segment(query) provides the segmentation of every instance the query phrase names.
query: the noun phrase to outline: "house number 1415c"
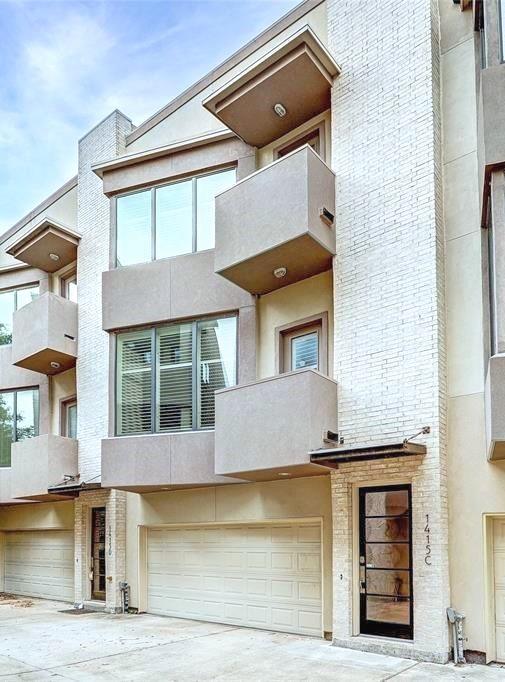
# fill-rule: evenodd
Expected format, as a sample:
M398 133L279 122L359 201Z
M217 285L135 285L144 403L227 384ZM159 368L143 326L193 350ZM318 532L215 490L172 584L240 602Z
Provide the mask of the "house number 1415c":
M426 551L424 559L426 565L430 566L432 565L431 550L430 537L429 514L426 514L426 524L424 530L426 537L426 543L425 547Z

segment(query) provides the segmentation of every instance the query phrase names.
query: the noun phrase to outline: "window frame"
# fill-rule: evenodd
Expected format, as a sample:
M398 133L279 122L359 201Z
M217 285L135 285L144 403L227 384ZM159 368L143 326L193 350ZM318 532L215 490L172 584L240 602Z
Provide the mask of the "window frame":
M203 178L234 170L236 183L237 179L237 164L236 163L200 172L180 177L164 182L151 185L115 195L113 209L113 255L112 262L114 268L127 267L155 261L198 252L197 199L197 180ZM163 256L159 259L156 254L156 191L160 189L189 181L192 185L192 233L191 237L192 245L192 250L183 254L177 254L173 256ZM136 195L145 192L150 192L150 252L151 256L149 261L123 265L118 262L118 229L117 210L118 200L124 197Z
M38 418L36 422L34 419L34 430L35 432L33 437L40 435L40 387L35 385L36 386L29 386L20 388L0 389L0 395L9 393L13 395L13 416L12 425L13 439L11 443L21 442L18 439L17 416L17 394L23 392L32 391L37 391L38 395ZM3 469L8 469L12 467L12 451L11 454L11 461L9 466L0 466L0 471Z
M198 374L199 368L198 357L198 323L213 320L234 318L236 322L235 331L235 386L238 382L239 368L239 314L235 312L227 312L220 314L210 314L196 318L173 320L167 323L124 329L115 333L114 348L114 426L113 430L114 436L119 438L143 435L165 435L197 432L214 431L216 427L198 427L198 421L200 410L200 402L198 398ZM157 430L157 417L159 409L157 402L157 386L158 364L156 340L157 340L157 330L184 324L192 324L192 424L190 429L184 430L163 431ZM150 389L151 401L151 431L141 431L122 434L119 430L119 390L119 364L118 351L119 345L118 341L121 334L150 332L151 342L151 385Z
M306 371L306 367L293 370L291 364L291 352L286 353L286 342L289 342L294 338L313 332L317 327L319 337L318 350L318 369L313 371L317 371L328 376L328 312L324 311L315 315L304 318L297 321L280 326L275 329L276 343L276 356L275 360L276 370L276 374L280 374L297 371Z
M69 424L68 415L68 409L75 405L77 408L77 396L73 395L60 400L60 435L69 438L74 438L68 435L68 428Z
M60 276L60 295L67 300L71 300L69 296L69 291L68 287L70 283L75 283L77 287L77 272L74 268L73 270L64 276Z
M273 155L275 161L301 148L317 135L319 146L319 150L314 150L323 161L325 161L325 121L321 121L320 123L288 140L273 149Z

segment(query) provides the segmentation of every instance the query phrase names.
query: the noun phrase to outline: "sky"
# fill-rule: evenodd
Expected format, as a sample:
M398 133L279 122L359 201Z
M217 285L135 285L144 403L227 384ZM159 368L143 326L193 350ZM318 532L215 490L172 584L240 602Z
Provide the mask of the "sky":
M102 0L87 1L58 0L0 0L0 25L2 32L0 51L0 234L76 173L78 139L113 110L118 108L138 125L277 19L298 4L299 0Z

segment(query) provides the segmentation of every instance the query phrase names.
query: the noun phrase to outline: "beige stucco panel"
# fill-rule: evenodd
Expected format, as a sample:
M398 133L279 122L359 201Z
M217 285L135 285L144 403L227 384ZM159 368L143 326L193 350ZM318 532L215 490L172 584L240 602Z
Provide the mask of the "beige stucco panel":
M258 316L258 378L273 376L276 372L276 353L277 339L276 328L324 312L328 312L328 348L333 348L333 281L332 272L328 271L270 293L259 298L257 306ZM329 352L329 375L332 376L332 353Z
M447 325L448 377L448 385L449 395L461 395L482 392L484 388L484 373L482 339L481 236L478 231L449 241L446 245Z
M61 434L61 401L72 397L76 395L76 370L73 368L52 377L51 382L51 392L50 396L51 404L50 429L51 433L57 434Z
M329 476L263 483L255 483L141 495L127 494L127 579L131 586L131 602L135 607L138 603L138 590L139 568L138 545L139 526L174 524L203 523L257 522L306 518L322 518L323 525L324 629L331 630L332 588L331 584L332 526Z
M458 45L441 56L442 88L443 145L443 162L448 162L475 150L477 145L477 133L476 108L473 87L469 80L471 75L475 70L474 42L472 38Z
M19 505L4 508L0 509L0 531L19 530L73 530L74 526L74 505L73 500L49 503L39 503Z
M465 634L468 639L465 648L483 652L486 648L484 622L484 580L485 550L483 544L483 514L501 513L505 512L505 462L488 463L485 457L484 400L483 393L479 393L449 399L449 455L448 464L450 551L451 598L453 607L465 614Z

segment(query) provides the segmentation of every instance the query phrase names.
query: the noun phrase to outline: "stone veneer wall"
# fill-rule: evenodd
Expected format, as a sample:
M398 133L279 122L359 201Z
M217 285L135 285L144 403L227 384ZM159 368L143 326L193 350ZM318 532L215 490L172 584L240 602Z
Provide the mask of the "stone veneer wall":
M447 540L445 329L443 217L442 212L439 17L435 0L411 3L388 0L374 4L343 0L327 0L329 48L342 69L332 93L332 165L336 173L336 233L338 252L334 262L335 292L335 377L339 384L339 430L347 445L398 442L429 424L432 433L424 439L429 451L421 463L403 460L341 466L332 476L334 515L334 637L339 644L439 661L447 660L449 645L445 608L450 605ZM358 624L352 620L351 598L355 571L352 561L352 487L365 484L413 481L414 644L354 637ZM431 567L425 563L427 514L430 528Z

